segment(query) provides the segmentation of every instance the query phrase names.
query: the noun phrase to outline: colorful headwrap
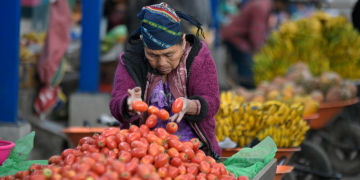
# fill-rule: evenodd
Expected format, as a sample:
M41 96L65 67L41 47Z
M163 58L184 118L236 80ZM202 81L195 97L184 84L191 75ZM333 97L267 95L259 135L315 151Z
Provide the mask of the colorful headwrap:
M149 48L155 50L159 50L166 49L171 47L180 41L182 37L182 32L180 23L182 18L186 19L198 28L198 30L202 30L201 28L201 24L190 16L175 10L171 8L168 4L164 3L157 4L143 7L137 17L142 21L140 26L133 34L141 32L144 45Z

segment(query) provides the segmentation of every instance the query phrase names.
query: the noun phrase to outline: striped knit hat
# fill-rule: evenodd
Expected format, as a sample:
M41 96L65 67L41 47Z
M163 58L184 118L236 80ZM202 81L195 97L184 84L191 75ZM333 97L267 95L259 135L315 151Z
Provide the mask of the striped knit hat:
M201 24L190 16L182 13L171 8L168 4L164 3L157 4L143 7L137 17L142 21L140 26L133 34L141 32L144 45L149 48L155 50L160 50L169 48L179 42L182 37L182 32L180 23L181 21L180 17L186 19L197 27L201 30Z

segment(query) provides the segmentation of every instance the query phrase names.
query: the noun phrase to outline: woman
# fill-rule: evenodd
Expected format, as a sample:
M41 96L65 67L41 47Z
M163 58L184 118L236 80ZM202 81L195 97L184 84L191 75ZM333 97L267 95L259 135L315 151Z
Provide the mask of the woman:
M165 127L167 123L172 121L177 122L179 128L177 133L180 137L180 141L186 141L192 138L199 138L205 153L217 159L221 154L221 149L218 145L215 134L215 115L219 108L219 89L215 64L206 45L196 36L182 34L180 22L180 17L187 20L196 26L201 30L201 25L191 17L176 10L176 12L165 3L162 3L144 7L137 16L142 21L140 27L133 33L129 39L130 47L123 53L119 56L120 62L115 77L110 108L113 116L121 122L121 128L128 128L130 124L141 125L145 123L148 113L142 113L133 111L131 104L135 101L143 101L160 109L165 109L170 112L170 117L169 121L164 121L158 120L156 127ZM170 110L175 99L180 97L184 100L184 105L180 113L174 115Z

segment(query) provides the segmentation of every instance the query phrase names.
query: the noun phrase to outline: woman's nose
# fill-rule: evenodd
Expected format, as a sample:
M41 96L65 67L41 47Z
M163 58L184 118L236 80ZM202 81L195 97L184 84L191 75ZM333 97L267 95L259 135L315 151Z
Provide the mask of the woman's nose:
M166 65L166 58L162 56L160 56L159 61L159 65L160 67Z

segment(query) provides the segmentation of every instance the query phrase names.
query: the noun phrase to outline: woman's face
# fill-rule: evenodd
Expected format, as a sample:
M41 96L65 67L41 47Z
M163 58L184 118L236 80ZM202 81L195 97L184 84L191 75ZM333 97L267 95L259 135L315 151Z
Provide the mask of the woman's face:
M145 50L145 55L149 62L151 66L163 75L167 75L168 74L174 69L176 69L184 52L186 44L185 35L185 33L182 38L183 42L182 45L177 44L167 49L159 50L153 50L146 47L144 48Z

